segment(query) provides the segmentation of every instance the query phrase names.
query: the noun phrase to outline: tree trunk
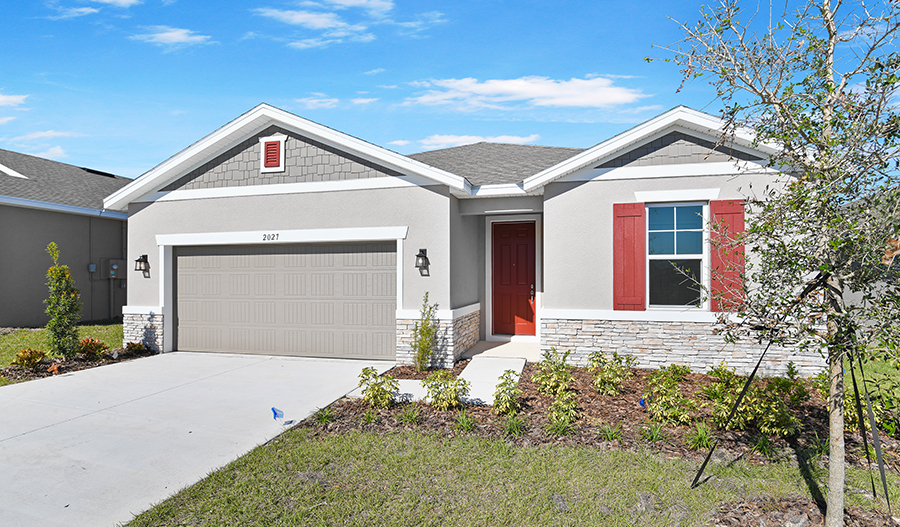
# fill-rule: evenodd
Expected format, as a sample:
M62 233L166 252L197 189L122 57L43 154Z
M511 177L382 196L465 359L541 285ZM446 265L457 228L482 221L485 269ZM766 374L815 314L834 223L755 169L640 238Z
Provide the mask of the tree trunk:
M827 491L825 527L843 527L845 468L844 417L843 355L844 351L840 325L835 315L843 311L842 285L838 279L832 277L827 282L827 293L829 301L829 313L828 330L830 342L828 360L830 384L828 401L829 419L829 470Z

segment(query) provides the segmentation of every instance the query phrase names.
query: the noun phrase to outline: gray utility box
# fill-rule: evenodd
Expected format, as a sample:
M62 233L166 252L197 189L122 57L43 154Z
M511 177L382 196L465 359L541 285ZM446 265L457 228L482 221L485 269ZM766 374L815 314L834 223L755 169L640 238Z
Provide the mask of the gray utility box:
M101 278L114 279L123 279L125 276L126 268L124 259L119 259L105 258L101 260L101 267L103 275Z

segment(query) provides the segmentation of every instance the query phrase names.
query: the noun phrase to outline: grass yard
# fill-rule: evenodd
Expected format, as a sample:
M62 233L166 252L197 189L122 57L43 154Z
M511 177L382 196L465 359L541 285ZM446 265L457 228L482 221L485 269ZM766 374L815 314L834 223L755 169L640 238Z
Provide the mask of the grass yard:
M797 466L789 463L753 466L740 461L710 466L710 479L694 491L688 487L698 463L664 458L654 453L567 446L521 447L502 441L464 435L445 437L413 431L383 434L364 432L329 434L315 428L296 428L285 433L136 517L127 526L314 525L393 526L426 525L456 526L485 525L588 525L625 526L704 525L720 503L755 496L811 496L809 487ZM864 493L869 481L862 471L850 468L847 475L847 505L873 506ZM900 478L891 473L892 501L900 503ZM825 469L816 467L808 477L824 487Z
M0 335L0 367L8 366L20 350L30 348L46 350L49 348L48 335L46 329L19 329L10 334ZM123 330L121 324L110 324L108 325L86 325L78 327L79 338L94 338L102 341L111 347L120 347L123 340Z

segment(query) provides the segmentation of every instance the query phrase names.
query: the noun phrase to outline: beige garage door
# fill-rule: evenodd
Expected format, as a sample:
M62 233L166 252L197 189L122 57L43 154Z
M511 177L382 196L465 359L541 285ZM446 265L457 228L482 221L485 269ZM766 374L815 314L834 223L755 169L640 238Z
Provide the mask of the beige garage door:
M176 248L176 349L187 351L211 351L292 355L314 357L367 358L393 359L395 355L396 265L395 243L191 247Z

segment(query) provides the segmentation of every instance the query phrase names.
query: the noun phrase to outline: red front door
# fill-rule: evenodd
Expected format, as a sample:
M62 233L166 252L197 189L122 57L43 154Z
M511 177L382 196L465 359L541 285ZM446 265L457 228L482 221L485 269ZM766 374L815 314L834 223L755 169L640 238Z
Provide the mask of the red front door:
M493 333L512 335L535 335L535 222L522 222L520 223L494 223L492 231L493 293Z

